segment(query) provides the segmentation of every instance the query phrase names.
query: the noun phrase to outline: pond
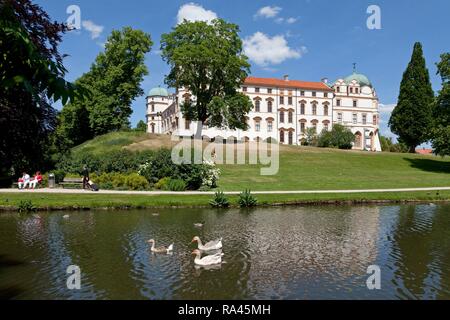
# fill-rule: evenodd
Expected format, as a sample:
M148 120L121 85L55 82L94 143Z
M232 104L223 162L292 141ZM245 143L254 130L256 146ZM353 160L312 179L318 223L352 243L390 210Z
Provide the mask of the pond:
M0 298L27 299L450 299L450 205L421 204L416 205L358 206L330 206L259 208L253 210L169 209L130 211L90 211L0 215ZM195 268L192 252L196 245L190 242L195 235L207 241L223 237L223 264L215 268ZM81 269L81 290L67 289L67 267L75 264ZM366 283L370 275L367 270L372 264L380 267L381 290L368 290ZM147 241L151 238L156 239L156 246L174 244L173 254L151 254ZM205 221L203 228L194 227L194 223Z

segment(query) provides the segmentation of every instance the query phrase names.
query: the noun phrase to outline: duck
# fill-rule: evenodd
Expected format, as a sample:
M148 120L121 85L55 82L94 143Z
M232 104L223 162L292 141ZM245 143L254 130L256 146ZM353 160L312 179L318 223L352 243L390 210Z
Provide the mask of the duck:
M151 239L147 241L150 245L151 243L151 252L156 253L166 253L168 254L173 251L173 244L169 245L169 247L163 247L165 246L157 247L156 249L155 244L155 240L153 239Z
M194 223L194 227L201 228L204 226L205 222L206 221L203 221L199 223Z
M70 215L67 214L62 217L65 219L71 218L70 217Z
M202 251L206 251L217 250L222 249L222 238L220 238L216 240L211 241L203 245L201 239L197 236L195 236L191 242L197 242L198 244L198 249Z
M200 266L206 266L217 265L222 263L222 256L225 255L221 252L212 255L208 255L202 258L201 257L201 251L197 249L192 252L192 254L196 256L194 260L195 265Z

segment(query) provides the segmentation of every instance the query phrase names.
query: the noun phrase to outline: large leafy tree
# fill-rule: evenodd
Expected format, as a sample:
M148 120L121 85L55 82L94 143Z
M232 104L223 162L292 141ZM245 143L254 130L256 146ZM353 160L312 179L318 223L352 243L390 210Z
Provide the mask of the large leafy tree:
M408 146L409 152L414 153L417 146L429 140L433 121L432 117L434 98L434 93L431 84L429 74L423 54L422 45L419 43L415 43L411 60L403 76L397 105L393 111L389 122L390 130L399 136L399 140Z
M450 53L441 54L441 61L437 64L438 72L442 79L442 88L440 91L436 101L436 106L434 111L435 127L433 131L433 136L432 141L435 152L440 155L450 155Z
M43 170L48 165L49 155L48 149L49 138L56 125L56 110L50 105L54 102L61 99L63 104L77 95L76 87L64 80L65 70L62 62L64 57L58 52L58 46L61 40L61 35L67 30L64 25L51 21L47 13L38 6L33 4L28 0L3 0L0 4L0 124L1 131L0 138L0 181L23 170L31 171L39 169Z
M212 127L247 130L246 116L253 106L248 97L237 91L248 75L250 66L247 58L243 53L242 42L238 34L239 30L237 25L228 23L221 19L216 19L209 23L201 21L193 22L185 21L175 27L171 33L162 35L161 43L162 57L171 66L171 71L166 77L166 84L175 88L186 88L195 99L187 99L181 105L182 114L189 120L197 121L196 138L201 138L201 131L204 123Z
M77 99L62 110L60 118L57 141L61 143L63 147L68 148L83 142L95 136L130 127L129 118L132 113L131 103L137 97L144 93L141 84L144 76L148 74L148 70L145 64L145 56L150 50L152 45L151 36L140 30L135 30L129 27L125 27L120 31L114 30L105 44L105 51L100 53L91 67L90 71L81 76L75 83L79 86L88 89L92 95L87 99Z

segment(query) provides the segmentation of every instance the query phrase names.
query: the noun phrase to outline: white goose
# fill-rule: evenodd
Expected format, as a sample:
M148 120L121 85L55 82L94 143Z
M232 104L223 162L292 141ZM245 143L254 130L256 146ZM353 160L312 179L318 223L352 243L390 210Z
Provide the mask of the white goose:
M204 246L201 240L198 236L195 236L192 241L193 242L197 242L198 244L198 249L202 251L209 251L222 249L222 238L205 243Z
M201 257L201 251L197 249L192 252L192 254L196 256L194 262L196 265L201 266L206 266L217 265L222 263L222 256L225 255L221 252L212 255L208 255L202 258Z
M166 253L168 254L173 251L173 244L172 244L168 247L163 247L165 246L155 248L155 240L153 239L151 239L147 241L149 242L147 243L151 244L151 252L158 253Z

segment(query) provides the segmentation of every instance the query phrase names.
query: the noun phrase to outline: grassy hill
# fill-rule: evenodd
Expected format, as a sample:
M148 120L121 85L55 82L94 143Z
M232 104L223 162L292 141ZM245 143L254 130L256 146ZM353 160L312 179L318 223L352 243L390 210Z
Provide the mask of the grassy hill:
M252 190L318 190L400 188L427 187L437 187L450 186L450 157L442 158L431 156L390 153L376 153L291 146L281 146L280 151L280 168L278 174L273 176L260 176L260 165L220 165L222 173L218 188L228 191L236 191L248 188ZM156 135L134 132L115 132L94 139L74 148L73 152L100 154L110 151L124 148L135 151L173 146L169 135Z

